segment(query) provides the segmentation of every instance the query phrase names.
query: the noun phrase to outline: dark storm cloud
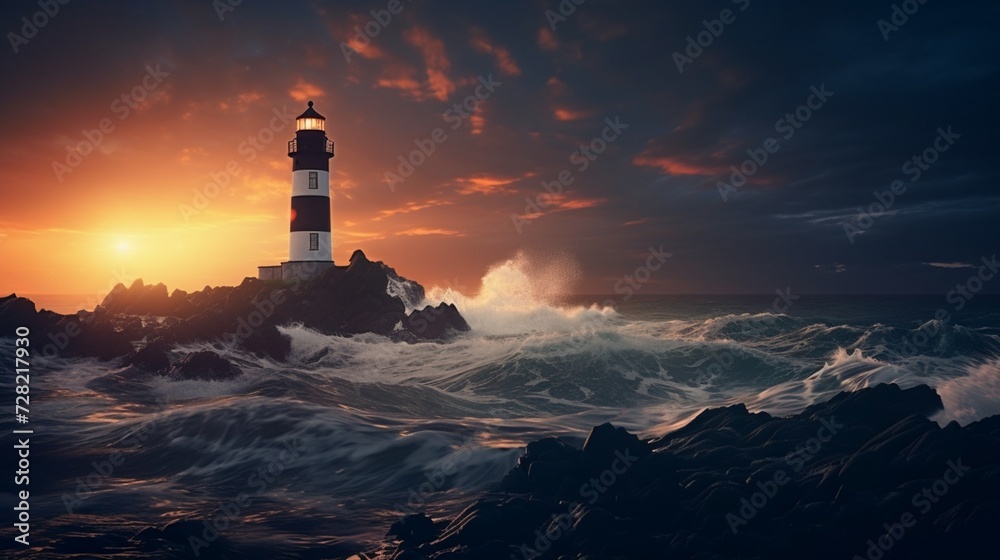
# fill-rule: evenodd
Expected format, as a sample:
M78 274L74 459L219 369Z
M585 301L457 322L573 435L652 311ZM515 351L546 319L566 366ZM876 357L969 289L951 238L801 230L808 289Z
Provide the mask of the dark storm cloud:
M686 292L768 292L791 285L798 292L940 292L969 271L921 265L926 262L973 262L996 252L997 174L997 48L993 26L1000 12L996 3L928 1L885 41L876 21L891 17L893 1L777 3L758 0L688 2L587 0L552 28L546 10L560 11L557 0L496 3L402 1L403 10L370 41L370 49L346 62L342 47L387 1L257 3L245 0L220 21L211 1L170 3L71 3L16 56L8 51L1 61L6 75L23 77L28 86L3 88L4 119L13 127L27 127L33 111L57 105L61 92L73 91L75 103L106 104L107 94L129 86L136 79L123 70L162 60L178 70L170 93L179 103L214 103L220 95L271 87L283 92L298 79L322 86L341 119L362 125L355 138L337 140L376 171L365 178L367 212L444 197L450 202L434 219L443 220L463 207L474 209L477 227L460 242L494 251L567 249L588 273L587 291L610 291L614 279L635 269L647 247L663 245L675 255L652 286ZM503 83L477 116L480 125L469 121L394 194L384 187L380 174L442 122L441 113L474 91L478 77L491 74ZM565 168L575 176L562 201L517 233L509 220ZM852 244L842 228L896 179L905 179L909 189ZM770 137L780 138L780 148L740 190L723 200L716 186ZM933 143L939 127L950 127L962 137L914 183L905 177L901 166ZM601 134L605 119L618 117L629 127L583 172L569 160L574 151ZM774 125L808 101L814 87L834 92L787 140ZM679 72L675 56L728 9L734 20ZM11 2L2 8L7 29L33 10L34 2ZM455 190L476 176L500 182L492 193Z

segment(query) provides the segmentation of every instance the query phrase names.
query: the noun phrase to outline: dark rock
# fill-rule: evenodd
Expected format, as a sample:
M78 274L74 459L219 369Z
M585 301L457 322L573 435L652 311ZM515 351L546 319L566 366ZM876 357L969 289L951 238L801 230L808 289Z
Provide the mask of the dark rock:
M443 338L449 330L464 332L471 329L454 304L441 303L436 308L429 305L420 310L414 310L408 315L404 324L405 329L421 339L426 340Z
M388 295L389 268L380 262L372 262L357 252L348 267L329 269L310 282L302 289L293 303L293 318L308 327L330 334L350 334L370 332L389 336L405 318L405 306L401 299Z
M253 330L252 334L248 337L241 340L240 344L244 349L249 351L260 357L266 356L279 361L285 361L291 351L291 338L283 334L272 324L266 324L259 328Z
M386 536L399 538L403 544L424 543L429 542L437 537L440 531L432 519L422 513L409 515L393 524Z
M841 423L862 425L876 433L881 432L908 416L913 415L929 416L943 409L943 403L935 391L929 386L921 385L905 390L894 384L882 384L861 391L853 392L843 392L835 396L829 401L811 406L796 417L817 421L833 418Z
M541 535L559 528L558 515L570 513L575 522L539 557L544 559L681 558L718 559L814 558L833 559L869 556L869 543L879 539L905 512L920 513L917 529L908 528L902 538L894 538L892 552L879 551L886 557L933 559L948 557L979 558L995 548L992 529L1000 509L1000 415L963 427L953 423L942 429L926 417L940 408L940 398L928 387L902 390L894 386L878 386L837 396L786 419L751 413L742 405L704 411L685 426L656 440L657 449L626 431L608 424L595 427L580 450L555 437L531 442L501 483L502 493L476 502L451 522L436 541L412 547L426 559L491 558L505 549L517 558ZM932 491L938 494L925 510L914 500ZM962 476L943 487L948 471L961 468ZM622 448L629 450L631 467L623 470ZM594 476L617 459L619 468Z
M166 286L161 283L147 287L141 279L136 279L131 286L127 288L121 283L117 284L103 300L100 307L109 313L120 315L128 314L133 315L147 315L162 316L174 314L176 300L172 301L168 294Z
M171 376L179 377L185 379L210 380L224 380L233 378L242 374L242 370L227 359L211 351L199 351L188 354L175 366L169 372Z
M898 480L900 470L887 468L904 449L929 431L939 430L938 426L923 416L915 414L907 417L886 429L865 443L848 459L839 472L839 480L856 488L864 486L875 487L884 486L892 480Z
M616 427L609 423L605 423L592 429L583 446L583 457L592 472L612 468L613 464L627 470L638 460L649 455L652 451L648 442L639 440L639 438L620 427Z
M580 473L579 465L575 462L567 461L556 462L540 460L531 463L528 469L528 480L532 491L548 495L558 495L562 489L562 485L566 479Z
M40 327L39 317L35 305L31 300L19 297L14 294L0 298L0 336L15 336L15 330L19 327L26 327L31 329Z
M565 465L577 462L582 452L557 438L551 437L529 443L525 449L525 454L519 458L516 467L507 473L501 483L501 487L510 492L523 493L535 491L553 495L559 490L558 486L561 481L551 480L549 472L553 471L544 467L541 476L536 470L536 478L532 479L530 473L533 464L537 462L552 465ZM544 488L537 485L544 484Z
M155 373L161 373L170 369L169 350L168 344L161 338L158 338L141 348L130 353L122 362L122 366L134 366L148 372Z
M111 321L93 318L89 320L84 319L77 322L76 318L66 318L55 326L57 331L65 331L72 328L68 323L78 323L79 335L69 339L68 353L85 357L96 357L102 361L107 361L119 356L123 356L131 352L133 348L130 333L117 328Z
M534 531L547 524L557 515L558 508L555 504L541 500L516 497L506 500L482 500L470 506L456 517L443 531L440 538L431 545L434 550L442 550L457 546L477 547L493 541L509 542L518 546L522 543L530 542L537 538Z
M772 416L763 412L751 414L743 403L715 409L706 409L685 426L650 443L655 450L666 446L677 440L694 435L725 427L731 427L739 434L744 436L748 435L770 421Z

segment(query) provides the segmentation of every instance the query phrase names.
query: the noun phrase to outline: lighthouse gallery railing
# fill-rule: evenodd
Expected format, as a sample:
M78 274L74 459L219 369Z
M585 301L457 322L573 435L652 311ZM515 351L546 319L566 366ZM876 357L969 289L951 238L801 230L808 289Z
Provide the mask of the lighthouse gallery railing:
M290 155L294 154L298 152L297 139L294 139L288 142L288 154ZM333 154L334 150L334 144L332 140L327 139L325 143L325 152L329 154Z

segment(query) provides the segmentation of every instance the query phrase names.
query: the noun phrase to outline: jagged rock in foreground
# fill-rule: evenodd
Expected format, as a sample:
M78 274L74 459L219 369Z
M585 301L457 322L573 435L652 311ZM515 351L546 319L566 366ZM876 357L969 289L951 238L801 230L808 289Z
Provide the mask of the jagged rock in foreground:
M420 285L401 277L391 268L381 262L370 262L362 251L355 251L348 266L329 269L307 283L289 284L248 278L236 287L208 287L190 294L178 289L169 294L164 284L148 285L137 279L130 287L118 284L94 311L68 315L36 310L32 301L12 295L0 299L0 335L11 335L18 326L30 327L36 352L44 357L69 356L95 357L105 360L127 355L155 340L168 348L174 344L201 341L233 343L249 352L279 360L286 359L291 349L289 338L278 331L277 326L298 323L326 334L341 335L375 333L410 342L441 339L453 331L466 331L470 328L453 304L406 313L406 306L423 299L424 290ZM143 368L165 369L154 348L137 360L157 359L156 363Z
M553 437L532 442L496 491L477 501L453 519L432 520L416 513L396 523L387 536L394 560L477 560L537 558L541 560L598 560L672 558L727 559L828 558L842 560L992 558L1000 542L994 527L1000 511L1000 415L963 427L953 422L943 429L926 417L943 407L936 391L924 385L904 390L895 385L881 385L851 393L844 393L786 419L748 411L743 404L704 411L684 427L650 442L607 424L594 428L582 451ZM375 554L358 554L355 559L375 558Z

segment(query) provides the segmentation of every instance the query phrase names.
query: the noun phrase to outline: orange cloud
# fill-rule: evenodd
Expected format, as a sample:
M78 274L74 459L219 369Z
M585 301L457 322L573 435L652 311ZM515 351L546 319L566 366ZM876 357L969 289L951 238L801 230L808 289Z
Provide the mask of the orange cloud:
M457 85L446 75L451 65L444 48L444 43L424 28L414 27L407 31L404 36L407 41L421 52L424 61L427 78L427 85L431 96L442 101L446 101L451 93L455 91Z
M598 206L606 202L606 199L590 198L576 198L560 202L556 207L560 210L572 210L589 208Z
M640 166L658 168L663 174L678 175L702 175L706 176L717 175L726 171L724 167L709 165L702 165L697 163L682 161L678 159L665 156L654 156L644 153L633 158L633 164Z
M470 134L475 135L479 135L483 132L485 124L485 118L483 115L483 111L484 103L480 103L472 113L469 120L471 128L470 130Z
M554 117L560 121L571 121L583 119L591 115L591 111L581 110L577 110L566 108L558 108L554 110Z
M289 90L288 94L296 101L303 102L319 97L323 97L325 94L324 90L318 86L307 82L300 78L295 85Z
M458 231L438 228L426 228L418 227L399 232L398 235L407 236L426 236L430 235L453 236L464 236L465 234Z
M509 186L526 178L534 177L536 174L531 171L520 176L511 177L494 175L478 174L473 176L458 178L455 180L460 186L457 192L464 195L473 194L496 194L513 193L517 191Z
M385 239L386 237L382 232L374 232L354 231L341 228L335 227L333 232L335 239L335 244L343 240L339 239L340 238L345 237L350 239L346 243L354 243L366 241L372 241Z
M368 13L354 13L350 17L345 29L336 34L342 36L347 34L347 39L343 41L354 51L363 58L370 59L375 59L382 58L385 54L374 43L369 37L367 41L362 40L358 30L363 28L370 20Z
M556 194L545 194L541 196L538 203L540 211L519 216L526 220L533 220L550 213L573 210L577 210L596 207L606 203L608 199L598 198L584 198L576 196L570 196L567 192Z
M376 221L396 215L409 213L436 206L452 205L454 203L450 201L434 199L420 202L412 201L407 203L401 207L379 211L377 215L373 220Z
M473 37L471 41L473 48L482 53L491 54L495 59L497 65L501 73L510 76L517 76L521 74L521 69L507 49L493 45L490 41L485 31L477 28L473 33Z
M229 98L220 102L219 106L221 110L227 110L234 109L241 113L247 111L252 104L264 98L261 94L255 91L251 91L249 92L241 93L234 98Z
M383 76L378 79L375 85L379 87L399 90L418 100L422 100L426 98L423 86L413 75L413 70L399 66L393 66L386 68L383 72Z
M356 35L352 35L348 40L344 41L350 49L351 49L363 58L370 59L378 59L383 57L384 53L370 41L366 44L359 40L359 39Z
M552 30L548 27L542 27L539 31L537 39L538 44L541 49L547 51L553 51L557 49L559 45L558 40Z

